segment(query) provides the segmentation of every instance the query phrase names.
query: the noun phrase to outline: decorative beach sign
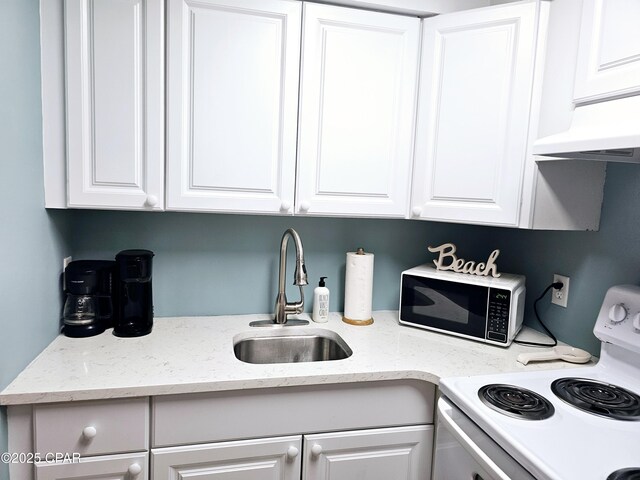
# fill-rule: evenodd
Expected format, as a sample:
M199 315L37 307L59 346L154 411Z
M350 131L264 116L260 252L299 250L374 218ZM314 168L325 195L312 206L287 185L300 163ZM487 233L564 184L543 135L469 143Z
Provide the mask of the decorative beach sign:
M500 277L500 273L498 273L495 261L500 252L498 249L493 250L486 262L477 263L473 261L467 261L463 258L459 258L455 255L456 247L453 243L446 243L436 247L429 246L428 250L433 253L439 253L438 259L433 261L437 269L442 271L451 270L455 272L470 274L481 276L488 276L490 272L494 278Z

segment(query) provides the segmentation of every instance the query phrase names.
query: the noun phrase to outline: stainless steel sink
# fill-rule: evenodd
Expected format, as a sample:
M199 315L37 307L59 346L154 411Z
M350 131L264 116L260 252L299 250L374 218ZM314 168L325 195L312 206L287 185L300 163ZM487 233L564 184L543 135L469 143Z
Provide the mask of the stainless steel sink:
M277 331L261 332L251 332L237 335L234 339L234 351L236 358L244 362L256 364L287 363L337 360L348 358L353 352L343 339L333 331L313 328L301 329L295 328L295 330L278 329Z

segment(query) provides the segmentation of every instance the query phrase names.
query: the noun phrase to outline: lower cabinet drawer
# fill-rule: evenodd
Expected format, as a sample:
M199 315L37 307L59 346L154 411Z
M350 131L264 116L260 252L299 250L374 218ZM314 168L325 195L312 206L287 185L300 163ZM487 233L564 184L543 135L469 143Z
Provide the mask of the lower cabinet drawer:
M158 447L296 434L302 432L313 432L424 424L433 423L435 388L433 384L415 380L394 380L377 382L244 390L154 397L152 403L153 424L151 446Z
M53 464L40 462L35 464L36 480L71 480L75 479L82 480L94 479L117 480L148 480L148 453L143 453L134 454L114 455L98 457L81 458L78 463L67 463Z
M149 399L145 397L141 398L98 401L79 402L71 404L48 404L34 406L34 430L35 450L44 458L44 454L59 453L71 455L79 453L83 457L87 456L148 450Z

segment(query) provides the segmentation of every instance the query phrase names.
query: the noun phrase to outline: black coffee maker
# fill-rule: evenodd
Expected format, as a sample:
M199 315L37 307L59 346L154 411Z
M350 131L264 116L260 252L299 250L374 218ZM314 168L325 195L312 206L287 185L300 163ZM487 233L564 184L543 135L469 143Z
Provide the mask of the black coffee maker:
M113 309L112 300L114 269L117 262L100 260L80 260L70 262L65 270L64 281L64 287L65 299L63 315L63 333L70 337L87 337L97 335L113 325Z
M152 264L153 252L146 250L123 250L116 255L115 277L116 277L114 297L116 305L115 309L113 334L120 337L135 337L149 334L153 326L152 271Z

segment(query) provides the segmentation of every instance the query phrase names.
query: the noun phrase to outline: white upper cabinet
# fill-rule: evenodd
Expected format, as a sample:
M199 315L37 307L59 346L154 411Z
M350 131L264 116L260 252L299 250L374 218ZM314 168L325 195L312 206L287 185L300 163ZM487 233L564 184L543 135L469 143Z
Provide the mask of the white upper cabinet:
M421 73L411 215L416 218L459 222L514 226L518 225L523 176L528 144L528 130L536 48L536 1L448 14L424 20Z
M636 0L586 0L583 5L582 22L575 82L574 99L576 103L581 103L604 100L622 96L640 93L640 2Z
M414 129L420 22L417 18L324 5L305 3L301 79L296 213L324 215L404 217L408 208Z
M235 212L292 213L294 196L301 9L301 2L280 0L169 0L167 63L167 209Z
M164 27L163 4L162 0L129 0L116 2L108 0L67 0L65 4L65 18L67 173L68 178L67 205L73 207L132 209L162 209L164 204L164 54L163 31Z

